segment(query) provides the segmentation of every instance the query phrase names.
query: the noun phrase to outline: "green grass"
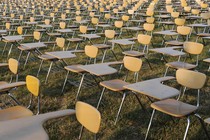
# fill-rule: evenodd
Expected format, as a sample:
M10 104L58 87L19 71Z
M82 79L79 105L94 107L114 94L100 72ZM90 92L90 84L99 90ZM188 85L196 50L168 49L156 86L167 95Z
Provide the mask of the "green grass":
M134 96L130 95L126 98L118 123L114 126L114 120L122 98L122 94L114 92L106 92L99 108L102 116L102 121L99 134L98 135L99 139L104 140L127 140L144 139L150 117L141 108ZM49 62L44 62L44 65L40 73L39 78L41 82L41 113L49 112L68 108L73 110L75 107L75 98L78 87L73 86L67 83L64 94L61 93L62 86L66 75L66 71L62 69L52 72L49 77L48 83L46 85L44 82L47 71L46 71L49 66ZM174 119L175 122L167 115L160 113L156 113L149 135L149 139L182 139L183 137L186 126L186 119ZM77 139L78 137L81 125L76 120L75 116L69 116L63 118L50 120L45 123L44 126L49 135L52 140L63 139L61 140ZM139 74L139 81L155 78L163 76L166 67L163 61L160 60L161 55L152 53L150 53L148 57L154 70L150 70L146 62L143 62L143 66ZM83 87L80 95L79 100L86 102L94 106L97 104L102 88L97 86L86 88ZM201 103L198 112L203 118L210 116L209 109L210 96L209 95L209 87L210 83L208 79L206 84L201 95ZM36 76L40 61L37 57L30 57L34 58L34 62L30 59L25 69L23 69L23 59L21 59L20 66L20 80L24 80L27 74ZM190 139L207 139L203 130L202 129L200 124L196 118L192 115L191 119L191 123L187 138ZM29 100L29 95L26 88L19 88L13 92L19 101L25 105L27 105ZM202 61L204 58L208 58L208 51L209 45L206 45L200 58L200 63L197 70L204 73L209 77L209 72L207 72L208 65ZM195 92L188 89L186 95L180 100L196 105L196 96ZM80 63L85 64L85 58L83 54L78 54L78 57L67 61L69 65ZM150 107L151 102L143 95L139 94L139 96L147 111L151 114L152 110ZM1 68L1 76L0 80L5 80L9 81L10 73L8 73L6 68ZM115 74L111 76L104 77L105 80L117 78L123 79L125 72L124 69L119 75ZM92 139L94 135L86 130L85 129L82 140ZM79 81L81 76L76 74L70 73L69 80L74 81ZM160 43L161 41L159 37L153 38L154 47L160 47ZM16 49L13 49L11 57L17 58L20 52ZM174 81L169 82L164 83L179 89L179 85ZM117 55L121 60L123 57L119 49L116 48ZM177 58L170 57L166 57L169 62L177 60ZM1 63L7 61L6 55L2 55ZM36 112L36 102L34 101L33 111ZM175 71L170 70L169 75L175 75ZM2 100L9 100L6 96L2 95ZM53 51L49 48L41 51L43 52L48 51ZM134 82L131 80L133 75L130 75L129 82ZM132 35L128 36L125 32L124 37L131 37ZM100 42L103 40L97 40L93 42ZM192 40L196 39L194 35L191 39ZM3 47L3 42L0 46ZM108 55L112 56L109 52ZM30 40L26 41L30 43ZM100 63L100 60L96 61Z

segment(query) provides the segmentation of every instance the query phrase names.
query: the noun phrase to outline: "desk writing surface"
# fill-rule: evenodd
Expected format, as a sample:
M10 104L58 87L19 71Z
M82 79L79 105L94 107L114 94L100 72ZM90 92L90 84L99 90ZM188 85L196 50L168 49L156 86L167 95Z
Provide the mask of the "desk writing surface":
M124 86L125 88L136 92L139 93L146 95L150 97L152 97L156 99L161 100L165 99L179 95L180 91L172 87L170 87L166 85L161 84L161 82L169 80L174 79L174 77L168 76L166 77L157 78L140 82L139 82L132 84Z
M79 35L78 36L90 39L97 38L98 38L102 37L96 34L81 34Z
M9 42L13 42L23 40L24 38L20 35L16 35L18 36L3 36L2 38L7 41Z
M43 123L48 120L51 119L65 116L69 115L73 115L75 114L75 110L71 109L68 109L64 110L53 112L37 115L32 116L23 118L5 121L1 121L0 130L0 139L3 140L48 140L49 138L46 132L43 127Z
M130 41L127 39L120 39L116 40L108 40L109 42L122 45L131 45L136 43L132 41Z
M61 33L66 33L73 32L73 30L71 29L57 29L59 30L55 30Z
M152 51L164 54L172 56L176 56L185 55L185 53L177 50L173 50L176 49L183 48L181 47L165 47L167 48L162 48L150 49L150 51Z
M56 51L52 52L46 52L44 53L55 57L59 59L73 58L76 57L75 53L74 55L72 51Z
M39 42L35 43L25 43L20 45L23 46L29 49L33 49L37 48L46 47L46 45L42 42Z
M80 68L90 73L91 74L98 76L102 76L112 74L117 72L117 70L111 67L110 67L108 63L101 63L99 64L95 64L87 65L79 66Z
M174 36L172 35L177 35L179 34L171 30L166 30L168 31L162 31L154 32L154 34L167 35Z

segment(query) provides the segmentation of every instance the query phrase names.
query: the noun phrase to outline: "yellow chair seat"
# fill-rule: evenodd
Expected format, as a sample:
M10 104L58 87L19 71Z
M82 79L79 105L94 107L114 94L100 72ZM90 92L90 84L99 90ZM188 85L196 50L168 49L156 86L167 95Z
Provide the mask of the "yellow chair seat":
M6 109L0 110L0 121L3 121L15 119L25 117L34 115L32 114L34 113L30 110L22 106L13 106L15 107L11 107Z
M192 69L196 67L197 66L192 64L181 62L177 62L179 61L175 62L170 62L165 65L167 66L178 69L180 68L187 69Z
M84 70L78 67L83 65L72 65L70 66L66 66L65 68L66 70L78 73L84 72Z
M136 57L144 56L146 54L141 52L135 51L126 51L122 53L124 54L124 55Z
M115 80L112 80L100 82L100 85L104 87L113 91L121 91L126 90L124 89L126 88L122 87L131 83L128 83L124 81L117 79L113 79Z
M197 107L189 104L184 103L180 101L178 101L174 99L168 99L164 100L152 103L151 106L153 108L157 110L172 116L177 117L183 117L187 115L192 113L197 110Z

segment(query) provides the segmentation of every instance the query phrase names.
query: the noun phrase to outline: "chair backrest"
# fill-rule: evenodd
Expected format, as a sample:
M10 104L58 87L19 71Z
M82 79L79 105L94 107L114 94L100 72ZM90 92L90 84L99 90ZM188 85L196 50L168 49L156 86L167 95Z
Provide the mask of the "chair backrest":
M142 64L142 60L138 58L135 57L125 56L123 60L124 66L124 67L130 71L135 72L136 72L140 71Z
M79 22L83 19L82 18L81 16L76 16L76 21Z
M183 47L184 45L184 50L189 53L191 54L198 55L202 52L203 48L204 45L200 43L194 42L184 42Z
M130 10L132 9L128 10L128 14L132 15L133 13L134 15L134 10Z
M191 32L192 28L187 26L178 26L177 28L177 32L181 35L189 35Z
M81 25L79 29L80 29L80 32L84 34L87 33L87 26L85 26Z
M178 18L180 14L179 12L172 12L171 15L171 17L176 18Z
M50 13L50 17L54 17L55 15L55 13Z
M206 75L202 73L194 71L183 69L178 69L176 72L176 79L179 84L185 87L193 89L200 89L205 85L206 79Z
M192 9L191 12L193 15L199 15L200 11L199 9Z
M63 48L64 48L65 44L65 40L66 39L57 37L56 39L56 43L58 47Z
M147 10L146 13L147 16L153 16L154 15L154 11L152 10Z
M113 30L105 30L105 37L111 39L113 39L115 36L115 31Z
M95 13L94 12L90 12L89 15L89 16L93 18L95 15Z
M98 53L98 48L94 46L88 45L86 45L85 48L85 53L88 57L92 58L96 58Z
M154 30L155 24L145 23L144 22L143 27L145 31L149 31L150 32Z
M61 15L61 19L66 19L66 14L64 13L62 14Z
M27 75L26 78L26 85L27 89L31 92L30 93L36 97L39 96L40 84L40 83L39 79L33 76L29 75Z
M10 58L8 61L9 70L13 73L16 74L18 74L18 69L19 63L16 59Z
M104 8L102 7L100 7L99 11L102 12L104 12Z
M76 104L76 117L79 122L82 125L87 129L92 132L96 134L97 133L98 133L100 127L101 119L101 115L99 111L94 107L86 103L79 101Z
M139 43L145 45L149 45L151 41L152 37L149 35L139 34L137 38Z
M11 27L11 23L7 22L5 26L7 27L5 28L9 30Z
M59 25L61 29L65 29L66 27L66 23L64 22L60 22Z
M34 17L30 17L30 22L35 22L35 21Z
M185 13L186 12L190 12L191 10L191 6L187 6L185 7L184 8Z
M123 24L123 21L115 21L114 25L115 25L116 28L122 28Z
M105 14L104 17L106 19L110 19L111 18L111 14Z
M95 25L99 23L99 19L97 18L92 18L91 20L92 24L94 24Z
M172 5L166 5L166 11L170 13L172 13L174 9L173 9Z
M50 24L50 19L45 19L45 24L48 25Z
M176 18L175 20L175 24L178 26L183 26L184 25L186 20L181 18Z
M24 16L22 15L20 15L19 18L21 20L23 20Z
M24 34L23 33L23 27L21 26L20 25L17 29L17 33L20 35Z
M146 22L150 24L154 23L155 19L154 17L147 17L146 20Z
M82 13L80 11L76 11L76 15L80 17L79 15Z
M129 16L125 15L123 15L122 18L123 21L128 21L129 20Z
M41 38L41 33L37 31L34 31L33 33L34 39L39 41Z
M201 8L206 9L208 6L208 4L203 2L200 4Z

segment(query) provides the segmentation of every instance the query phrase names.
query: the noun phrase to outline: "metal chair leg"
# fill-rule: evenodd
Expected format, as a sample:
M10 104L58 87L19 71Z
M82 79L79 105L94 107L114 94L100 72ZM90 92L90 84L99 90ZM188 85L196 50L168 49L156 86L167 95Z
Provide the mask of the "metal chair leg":
M82 126L80 132L79 136L79 140L81 139L84 127L85 126Z
M203 128L208 139L209 140L210 140L210 137L206 128L204 124L204 122L202 118L201 118L199 114L194 114L199 120L202 126L202 128Z
M11 53L13 46L13 44L11 44L7 57L7 59L8 59Z
M22 54L23 51L21 50L18 58L18 62L20 62L20 61Z
M106 88L104 87L102 90L101 95L98 102L97 106L97 110L98 109L101 101Z
M85 74L82 74L82 76L78 90L76 96L76 102L78 99L79 93L81 92L81 88L84 80Z
M186 129L183 140L185 140L187 135L190 124L190 119L188 115L187 121L187 125Z
M112 53L116 60L118 61L117 57L113 50L111 50Z
M16 99L12 93L8 93L8 96L18 105L20 105L20 102Z
M154 115L155 111L155 110L154 108L150 119L150 120L146 134L145 139L146 140L148 136L149 131L151 126Z
M62 88L62 94L63 92L68 78L69 72L70 71L67 71L67 74Z
M41 62L37 73L37 77L38 77L42 66L44 60L41 60Z
M102 64L103 63L106 55L107 49L106 49L103 54L102 60Z
M45 84L46 84L50 73L52 67L53 61L52 61L48 70L48 72L45 80Z
M131 92L134 94L138 101L141 107L145 112L146 110L141 102L139 98L135 92Z
M164 77L166 77L169 67L167 67L165 73L164 72Z
M121 111L122 106L124 102L125 98L127 94L126 91L123 95L123 97L119 108L115 121L114 125L115 123L115 126L118 120L119 116L119 115Z
M2 54L3 55L6 49L7 43L8 42L6 42L3 49Z
M24 65L24 70L27 63L31 52L28 52Z
M152 67L149 61L146 57L144 57L150 68L152 71Z

